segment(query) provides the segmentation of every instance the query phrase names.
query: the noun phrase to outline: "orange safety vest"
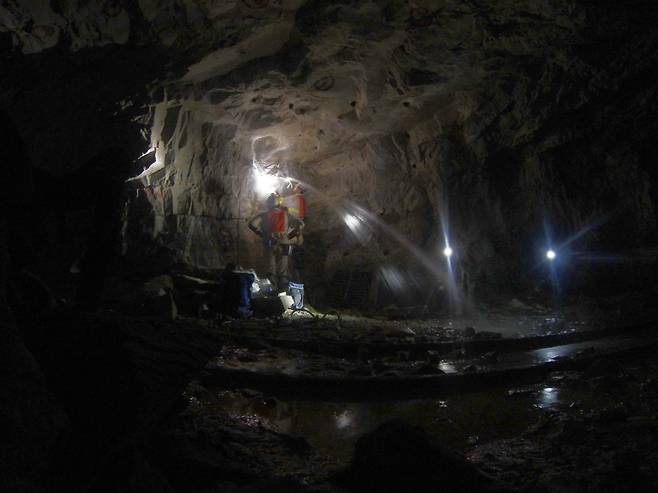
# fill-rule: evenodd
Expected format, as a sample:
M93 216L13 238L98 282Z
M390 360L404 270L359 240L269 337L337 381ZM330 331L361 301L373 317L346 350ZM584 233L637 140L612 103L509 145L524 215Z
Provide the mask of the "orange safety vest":
M283 234L287 232L288 224L287 217L287 213L285 209L277 208L268 213L269 229L271 234L279 233Z
M285 197L283 200L283 205L287 208L289 213L300 220L304 220L305 216L306 208L305 198L303 194L299 193L293 195Z

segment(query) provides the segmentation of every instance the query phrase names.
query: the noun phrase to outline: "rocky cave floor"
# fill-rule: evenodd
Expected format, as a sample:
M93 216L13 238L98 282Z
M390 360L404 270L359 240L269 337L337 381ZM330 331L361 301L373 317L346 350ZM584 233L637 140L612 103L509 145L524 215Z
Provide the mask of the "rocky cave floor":
M651 491L657 480L658 455L656 451L658 398L658 365L652 355L629 361L598 363L581 372L554 372L538 383L518 389L497 388L466 399L490 414L482 417L474 409L461 416L464 397L447 398L423 405L391 406L382 414L373 413L356 428L375 427L400 412L413 424L423 426L434 440L452 445L469 462L509 486L510 490L558 492L603 491ZM312 423L306 423L308 440L281 432L287 421L305 419L294 414L279 418L290 406L273 397L256 391L217 392L193 382L185 392L189 406L171 422L165 434L176 444L177 464L186 464L182 483L189 482L191 477L208 479L204 492L275 491L276 478L294 491L344 491L330 482L336 471L349 466L353 456L347 444L358 438L340 427L351 405L331 406L326 410L334 420L333 430L320 418L314 430ZM432 469L414 468L404 464L394 467L406 437L398 437L400 443L391 442L391 449L379 451L387 458L361 456L358 461L377 463L384 460L394 464L389 474L434 476ZM338 445L333 447L319 434L336 434ZM502 409L495 410L484 404L488 398L503 403ZM366 467L357 470L367 481L372 472ZM523 415L523 422L510 423L512 415ZM475 434L479 428L490 435L486 439ZM315 440L324 446L319 449L314 444ZM415 452L420 457L425 451L421 449ZM251 482L253 489L243 487Z
M223 316L194 317L178 314L166 326L198 329L213 340L212 358L176 400L176 407L151 440L150 460L177 492L358 491L432 491L442 466L446 491L559 491L651 491L658 478L658 370L651 321L657 319L647 298L630 295L551 308L514 299L492 307L482 307L477 317L413 317L414 310L389 307L385 316L346 310L291 314L280 317L239 319ZM181 293L151 290L148 295L133 297L131 306L155 327L174 310ZM445 467L476 467L485 482L465 487L463 477L445 471ZM358 445L372 439L382 442L377 448ZM409 450L409 437L418 435L418 447ZM444 391L441 382L449 378L458 379ZM493 373L498 376L480 385L476 382ZM419 385L419 392L409 394L405 388ZM147 307L160 315L144 317ZM542 372L524 371L544 365ZM428 456L436 457L430 465L422 458ZM403 477L413 486L397 484ZM619 343L621 336L635 344ZM388 429L395 422L402 430Z
M68 420L66 438L56 447L66 464L53 478L60 486L91 484L91 491L115 491L96 486L128 477L133 491L171 491L188 493L434 491L439 484L447 491L651 491L658 480L658 365L653 321L658 320L650 298L631 294L550 308L517 299L478 309L478 316L414 318L418 310L388 307L386 315L319 309L280 317L238 319L214 314L192 315L187 310L190 295L166 278L136 290L115 279L108 284L107 307L96 314L80 314L65 307L18 317L29 349L33 352Z

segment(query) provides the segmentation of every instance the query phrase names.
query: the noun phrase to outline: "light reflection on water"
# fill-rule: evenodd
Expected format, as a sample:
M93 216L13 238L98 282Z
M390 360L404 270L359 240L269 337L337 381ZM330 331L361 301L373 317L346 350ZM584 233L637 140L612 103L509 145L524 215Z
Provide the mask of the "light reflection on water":
M352 426L354 422L353 416L353 412L350 408L335 414L336 426L337 430L343 430Z
M218 392L222 411L241 416L258 416L263 425L279 432L302 436L319 452L345 462L350 460L354 443L358 437L390 419L398 417L423 428L449 446L463 450L469 446L469 436L478 435L481 441L512 437L524 431L528 425L534 423L541 410L532 405L531 399L509 399L505 389L495 391L455 396L441 399L432 399L397 402L375 402L343 403L304 401L281 401L270 398L245 398L237 392Z
M559 389L554 387L545 387L539 394L539 405L544 408L551 407L560 402L560 396Z
M429 399L394 402L348 402L344 403L309 401L283 401L250 391L212 391L212 405L222 412L247 418L250 423L260 422L266 427L280 432L304 437L318 452L346 464L351 458L354 444L358 437L390 419L401 418L424 429L447 446L464 451L473 445L469 438L477 435L479 443L518 436L536 422L545 411L569 408L577 403L582 408L610 405L611 396L584 391L577 385L568 384L570 378L576 383L578 377L558 374L543 383L520 388L515 392L509 387L491 389L486 391Z

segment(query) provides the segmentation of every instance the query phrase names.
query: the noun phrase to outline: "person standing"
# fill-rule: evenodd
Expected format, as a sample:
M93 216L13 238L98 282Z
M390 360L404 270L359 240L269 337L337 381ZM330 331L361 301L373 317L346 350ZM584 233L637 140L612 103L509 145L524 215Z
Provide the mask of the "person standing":
M290 269L289 292L293 299L293 309L304 309L304 276L305 272L304 257L304 241L303 230L305 226L306 210L306 203L304 195L304 191L300 184L295 184L291 194L282 201L287 208L292 225L288 234L290 263Z
M265 200L266 210L255 215L248 223L249 229L261 238L265 255L267 259L268 269L267 275L270 279L277 290L286 289L287 285L288 259L288 247L281 242L287 229L288 218L288 214L285 208L281 207L279 198L277 194L273 193Z

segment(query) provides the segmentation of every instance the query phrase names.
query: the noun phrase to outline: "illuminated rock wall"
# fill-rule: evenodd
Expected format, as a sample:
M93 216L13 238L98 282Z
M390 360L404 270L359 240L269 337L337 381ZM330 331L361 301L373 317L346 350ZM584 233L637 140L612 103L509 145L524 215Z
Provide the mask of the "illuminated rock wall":
M156 162L162 169L150 176L148 189L132 200L132 236L128 234L127 253L154 252L151 247L170 252L169 261L191 268L217 269L232 261L262 268L258 240L245 228L245 220L258 210L263 199L255 191L253 162L279 163L280 173L307 182L309 276L318 286L339 270L397 269L415 279L427 274L429 263L445 269L440 253L447 235L454 249L459 281L470 292L484 296L530 286L547 273L538 265L547 242L560 244L586 230L564 253L575 283L597 283L598 270L617 271L592 262L596 256L636 257L656 242L655 171L651 150L658 134L656 119L656 5L644 0L623 8L609 1L590 4L569 0L481 3L445 1L365 1L237 0L231 1L155 0L138 2L138 8L117 7L112 22L101 5L121 2L88 2L87 10L59 12L30 24L13 9L2 9L3 30L11 32L17 49L27 53L51 49L55 34L46 38L34 26L50 24L72 51L110 45L142 50L153 64L152 52L165 68L148 85L147 110ZM357 204L372 215L351 230L345 220ZM274 148L256 157L254 143L265 136Z

